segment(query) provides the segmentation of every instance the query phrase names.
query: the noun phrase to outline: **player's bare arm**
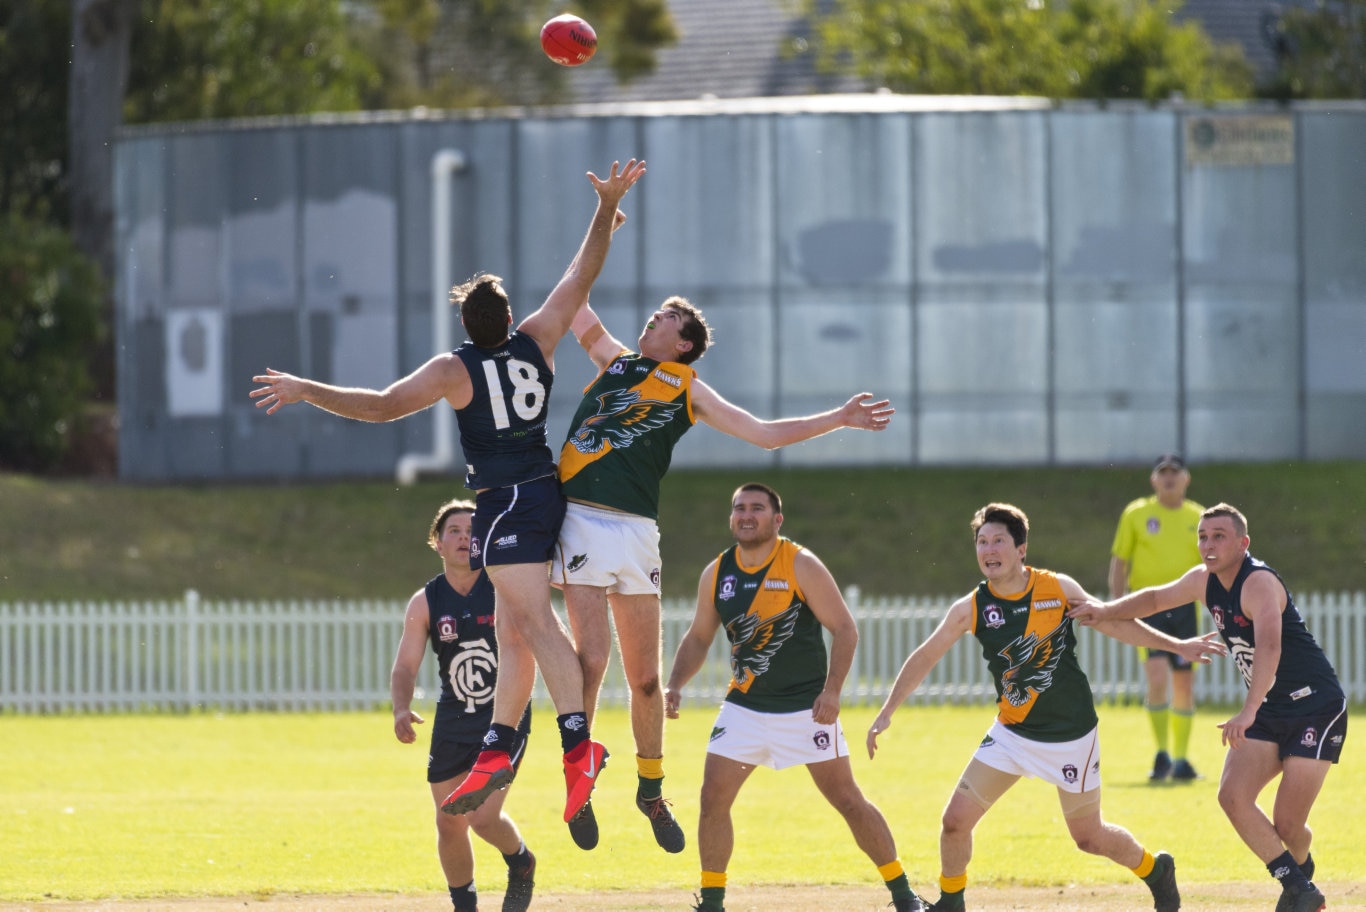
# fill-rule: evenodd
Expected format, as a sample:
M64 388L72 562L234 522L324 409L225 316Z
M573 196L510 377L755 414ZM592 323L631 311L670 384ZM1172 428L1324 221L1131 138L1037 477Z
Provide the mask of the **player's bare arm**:
M885 429L895 411L887 400L874 400L871 393L857 393L841 407L809 416L768 420L758 418L746 410L727 400L700 379L693 382L693 410L699 420L722 432L769 450L814 438L842 428L850 428L877 431Z
M859 637L856 622L845 601L833 576L818 557L805 548L795 556L794 567L797 583L815 617L831 635L826 682L822 691L813 705L812 716L814 722L824 725L833 724L839 716L841 691L852 664Z
M284 405L302 401L343 417L370 422L385 422L395 420L425 409L444 398L457 410L469 404L472 392L467 372L459 358L449 352L434 357L412 373L382 390L340 387L304 378L267 368L266 373L254 376L252 381L262 385L248 393L258 408L266 407L267 414L272 414Z
M612 236L623 220L619 219L618 205L625 194L645 172L645 163L632 158L623 168L619 162L613 162L607 178L602 180L590 171L587 175L599 197L598 204L586 235L578 251L563 275L542 306L519 324L518 330L536 339L549 365L559 341L569 329L575 314L587 303L590 290L600 274L609 250Z
M666 718L678 718L681 701L681 690L701 668L721 623L720 617L715 608L713 587L718 560L713 560L702 572L699 582L695 615L688 630L681 640L676 652L664 692Z
M1245 731L1254 723L1257 711L1274 683L1281 656L1281 617L1286 604L1286 593L1273 573L1259 570L1249 575L1243 584L1241 599L1242 611L1252 623L1256 646L1244 702L1238 714L1219 725L1222 743L1236 749L1245 742Z
M401 743L413 743L416 739L415 724L423 724L425 720L410 708L420 666L426 650L429 631L429 610L425 590L418 590L410 600L405 613L403 630L391 674L390 686L395 735Z
M1101 602L1085 592L1069 606L1068 617L1089 627L1098 622L1141 618L1204 598L1208 570L1203 566L1196 566L1172 583L1145 588L1109 602Z
M932 634L905 660L879 713L869 728L866 739L866 745L870 759L876 754L878 736L890 727L893 714L920 685L929 673L960 638L971 630L972 618L972 597L971 593L954 602Z
M586 304L576 314L571 326L571 330L599 371L603 370L619 355L629 349L608 332L597 314L592 309L590 304Z

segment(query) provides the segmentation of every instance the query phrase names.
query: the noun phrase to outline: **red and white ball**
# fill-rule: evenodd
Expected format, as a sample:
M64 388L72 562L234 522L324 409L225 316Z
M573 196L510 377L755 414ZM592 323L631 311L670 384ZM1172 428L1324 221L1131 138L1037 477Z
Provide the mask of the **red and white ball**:
M584 19L572 14L561 14L547 21L541 29L540 40L543 51L553 62L565 66L578 66L586 62L594 55L597 45L597 38L594 30Z

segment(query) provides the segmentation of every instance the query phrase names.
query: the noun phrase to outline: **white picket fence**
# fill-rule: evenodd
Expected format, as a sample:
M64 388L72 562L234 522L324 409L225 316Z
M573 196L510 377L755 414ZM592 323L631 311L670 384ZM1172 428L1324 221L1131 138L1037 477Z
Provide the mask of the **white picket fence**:
M191 591L180 600L138 602L0 603L0 711L25 713L220 710L340 710L387 705L389 673L406 603L399 601L286 601L252 602L203 600ZM948 598L866 598L851 589L846 595L859 622L860 644L845 691L846 705L879 703L908 653L932 631L948 606ZM1298 600L1306 621L1334 665L1352 702L1366 701L1366 593L1311 594ZM1137 701L1143 693L1136 650L1088 629L1080 631L1079 653L1098 700ZM986 703L995 697L974 639L969 637L958 642L912 698L912 703ZM713 703L722 696L729 678L728 649L719 633L706 665L684 691L685 700ZM1230 662L1218 660L1195 677L1199 702L1231 704L1242 700L1243 686ZM692 615L692 604L679 600L664 603L663 635L665 672ZM602 705L625 705L628 693L615 660L603 688ZM419 696L435 697L435 662L424 661ZM538 681L537 700L548 701Z

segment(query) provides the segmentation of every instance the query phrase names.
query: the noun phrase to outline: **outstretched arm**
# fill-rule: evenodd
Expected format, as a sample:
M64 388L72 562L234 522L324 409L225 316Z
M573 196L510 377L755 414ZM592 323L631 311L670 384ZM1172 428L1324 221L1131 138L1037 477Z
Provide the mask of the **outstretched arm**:
M618 172L619 162L613 163L605 181L589 171L588 177L599 197L598 205L584 241L559 282L539 309L524 319L518 326L519 330L536 339L548 364L552 362L554 348L568 330L577 311L587 302L590 290L600 273L605 262L613 234L620 223L618 205L623 196L645 172L645 162L632 159Z
M249 393L258 408L266 407L267 414L274 414L282 405L303 401L343 417L372 422L385 422L401 418L430 406L443 398L458 410L468 404L472 393L468 374L459 358L450 352L434 357L412 373L382 390L339 387L267 368L266 373L254 376L252 381L262 385Z
M1093 620L1088 624L1104 634L1127 644L1172 652L1194 663L1209 664L1212 655L1225 655L1227 651L1217 632L1189 639L1178 639L1158 630L1134 618L1109 619L1102 618ZM1074 578L1060 573L1057 578L1070 605L1100 605Z
M1090 626L1100 621L1142 618L1175 607L1204 599L1208 572L1203 565L1198 565L1170 584L1145 588L1109 602L1101 602L1083 591L1079 597L1073 599L1067 615L1080 623Z
M838 408L809 416L768 420L759 419L744 409L730 402L699 379L693 383L693 410L699 420L725 433L766 449L773 449L813 438L841 428L851 428L876 431L884 430L895 411L886 400L872 401L872 393L858 393Z
M935 630L905 661L878 715L870 726L866 739L866 745L870 759L876 754L878 736L890 727L893 714L918 687L933 668L960 637L971 629L972 617L972 595L967 595L955 602Z

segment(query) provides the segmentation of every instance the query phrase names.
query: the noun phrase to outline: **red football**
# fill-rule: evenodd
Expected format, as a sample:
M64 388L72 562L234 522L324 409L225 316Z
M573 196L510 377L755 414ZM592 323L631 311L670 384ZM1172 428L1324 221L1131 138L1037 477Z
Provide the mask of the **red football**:
M555 63L566 66L578 66L589 60L596 51L597 39L593 28L583 19L572 14L561 14L547 21L542 28L539 39L544 52Z

